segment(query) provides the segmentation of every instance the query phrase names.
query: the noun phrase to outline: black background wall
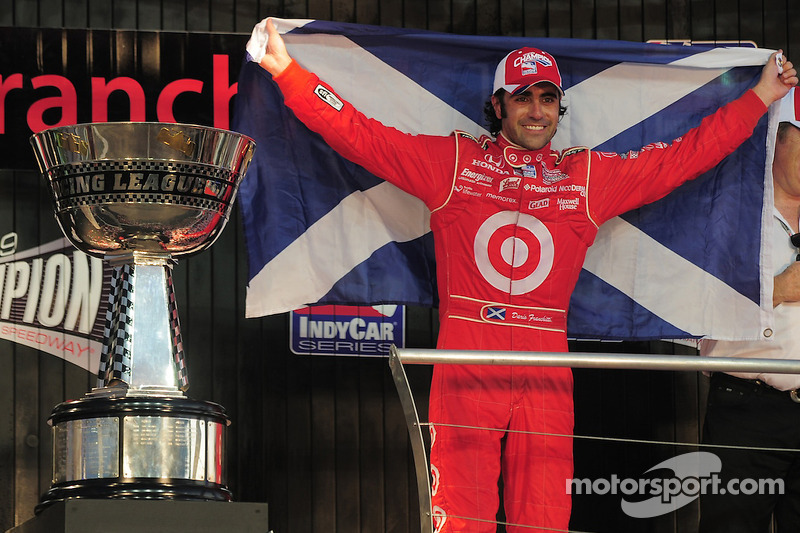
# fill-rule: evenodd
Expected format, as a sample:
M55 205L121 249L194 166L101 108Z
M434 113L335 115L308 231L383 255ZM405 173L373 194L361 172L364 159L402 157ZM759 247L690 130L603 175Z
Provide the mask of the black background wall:
M405 424L385 359L295 356L288 351L288 316L244 319L246 252L237 212L213 249L179 263L174 272L189 366L192 397L220 402L232 417L228 455L229 485L239 501L269 502L271 528L277 533L417 532L418 513ZM785 49L789 57L800 52L800 35L788 31L800 22L800 8L794 0L502 0L318 0L290 1L226 0L0 0L0 27L104 29L227 34L243 46L253 25L265 16L326 19L471 34L593 38L641 41L650 39L751 40L764 47ZM46 420L54 404L82 396L95 382L87 372L59 358L0 339L0 531L29 520L41 493L50 486L52 440ZM694 373L576 370L576 434L665 441L696 442L702 414L705 379ZM12 169L2 164L14 142L0 134L0 233L17 232L22 250L60 238L47 195L33 167ZM689 450L672 446L578 439L576 443L576 478L606 475L637 476L661 460ZM673 514L649 520L630 520L619 511L619 498L576 498L572 529L584 531L692 531L698 513L694 504ZM437 325L434 311L412 307L408 311L407 346L433 347ZM693 353L692 349L667 343L580 343L571 348L582 351ZM423 366L408 368L424 419L430 369ZM175 51L190 60L191 50Z

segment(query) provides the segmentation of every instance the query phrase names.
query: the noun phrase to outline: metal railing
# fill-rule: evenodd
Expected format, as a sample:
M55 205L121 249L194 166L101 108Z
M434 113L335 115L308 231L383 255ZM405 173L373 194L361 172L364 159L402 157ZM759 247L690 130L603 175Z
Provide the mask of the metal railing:
M420 423L416 406L403 365L408 364L461 364L538 366L584 368L606 368L651 370L730 372L752 372L800 374L800 360L788 360L690 356L571 352L511 352L464 350L400 349L393 345L390 351L389 364L405 416L412 448L420 508L420 533L433 533L433 519L431 505L431 490L427 456Z

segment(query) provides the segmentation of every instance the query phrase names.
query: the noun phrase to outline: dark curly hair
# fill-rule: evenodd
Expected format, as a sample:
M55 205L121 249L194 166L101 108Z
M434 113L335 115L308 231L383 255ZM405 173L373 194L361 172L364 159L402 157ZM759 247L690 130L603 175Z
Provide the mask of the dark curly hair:
M501 118L497 118L491 99L488 99L484 105L484 116L488 129L492 136L496 137L502 129L502 122ZM506 116L503 93L506 93L505 89L500 88L493 95L498 98L501 108L501 116L504 117ZM564 116L567 110L566 106L559 105L559 118Z

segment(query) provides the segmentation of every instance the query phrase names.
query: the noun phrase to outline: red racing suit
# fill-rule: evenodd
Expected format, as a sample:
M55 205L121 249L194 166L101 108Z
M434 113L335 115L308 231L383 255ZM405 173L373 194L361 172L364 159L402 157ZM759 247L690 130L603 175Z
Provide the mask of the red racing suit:
M575 148L558 153L549 146L530 152L501 137L493 140L455 131L451 136L410 135L386 126L357 112L328 86L294 62L276 78L286 102L304 124L321 135L338 153L422 200L431 211L440 298L439 349L567 351L566 324L567 307L588 249L596 235L599 225L613 217L661 198L684 182L710 169L749 136L767 108L752 90L704 120L700 126L670 144L658 143L624 156ZM439 364L434 369L429 412L432 437L431 459L434 520L437 531L494 532L499 501L497 480L503 471L505 515L509 523L568 530L571 502L567 487L572 474L573 395L571 369ZM511 527L507 531L534 531Z

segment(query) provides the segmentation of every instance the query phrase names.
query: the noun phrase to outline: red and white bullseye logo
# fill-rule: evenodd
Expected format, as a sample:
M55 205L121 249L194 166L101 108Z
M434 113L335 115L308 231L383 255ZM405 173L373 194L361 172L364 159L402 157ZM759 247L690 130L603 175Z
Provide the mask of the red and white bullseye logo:
M477 266L484 279L495 288L513 295L525 294L535 289L546 279L552 268L554 256L554 246L552 236L546 226L534 216L513 211L503 211L491 216L481 225L476 234L474 242L474 253Z

